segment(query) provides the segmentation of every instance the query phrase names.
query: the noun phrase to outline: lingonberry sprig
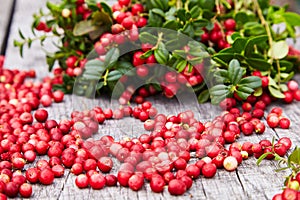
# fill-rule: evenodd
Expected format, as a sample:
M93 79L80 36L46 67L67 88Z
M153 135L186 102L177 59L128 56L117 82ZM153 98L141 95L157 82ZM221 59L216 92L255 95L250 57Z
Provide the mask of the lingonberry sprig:
M245 70L245 76L253 75L261 78L261 87L241 91L233 93L243 99L251 93L258 96L268 92L274 97L289 100L291 95L287 88L285 83L291 79L297 70L298 60L293 56L300 54L285 42L286 37L295 37L295 26L299 25L299 15L289 12L267 2L264 4L258 1L243 3L231 1L213 1L209 2L177 1L172 3L165 0L161 1L142 2L128 1L124 2L120 0L110 7L102 2L96 3L79 0L75 2L63 1L58 5L47 3L48 13L41 11L34 15L33 32L43 32L42 36L37 36L37 40L43 41L51 35L57 36L59 41L59 51L46 56L50 71L58 60L59 66L53 70L55 77L55 88L68 93L73 92L72 88L76 77L80 76L89 67L85 64L91 57L91 51L95 51L100 60L103 60L109 48L129 42L141 40L143 44L140 48L144 54L139 60L140 49L135 53L127 53L127 57L117 58L117 62L114 68L104 69L104 75L98 74L99 83L95 87L98 94L105 92L111 93L116 81L126 82L127 77L121 71L134 70L138 63L143 63L136 70L136 75L146 80L151 71L145 64L153 63L166 64L168 52L156 50L156 44L160 43L160 50L164 49L162 44L168 47L176 45L177 41L170 38L166 41L155 43L152 47L142 48L147 45L137 29L146 26L173 30L189 37L193 40L201 42L204 49L209 52L213 60L217 64L213 70L228 69L229 64L232 59L237 59ZM177 58L177 62L171 59L175 71L179 73L178 82L191 86L198 96L199 102L205 102L210 99L209 90L203 82L203 74L197 74L199 68L189 62L198 58L199 53L185 58ZM162 92L168 97L176 96L178 89L178 85L167 81L168 85L156 84L147 84L143 91L151 89L147 94ZM15 45L20 47L21 52L25 44L30 45L36 39L24 37L24 33L20 32L21 41L15 41ZM277 32L271 28L281 22L285 23L286 29L282 32ZM87 88L87 83L82 80L82 84Z

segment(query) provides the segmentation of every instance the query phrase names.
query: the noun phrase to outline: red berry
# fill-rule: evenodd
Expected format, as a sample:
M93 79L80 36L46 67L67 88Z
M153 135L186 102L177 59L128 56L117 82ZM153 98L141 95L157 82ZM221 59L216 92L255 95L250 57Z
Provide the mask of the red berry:
M233 156L229 156L225 158L223 164L224 168L228 171L235 171L233 170L237 169L238 165L238 163L237 159Z
M64 97L64 93L60 90L56 90L56 91L52 93L53 98L56 103L62 102Z
M278 142L279 143L285 145L288 151L291 147L292 145L291 139L287 137L283 137L279 139Z
M143 174L135 174L131 176L128 181L129 188L135 191L137 191L141 189L144 183L144 179Z
M204 176L204 177L208 178L212 178L216 173L217 169L216 165L212 163L205 163L202 168L201 171Z
M290 120L287 118L284 117L280 119L279 122L279 127L281 127L283 129L288 129L290 125Z
M168 186L168 190L171 195L180 195L184 194L187 189L185 184L182 180L174 179L170 181Z
M20 195L25 198L29 198L32 194L32 186L28 183L24 183L20 186L19 191Z
M290 91L286 91L285 93L284 91L284 96L285 96L283 100L285 103L292 103L293 101L293 93Z
M159 175L155 175L157 176L152 177L150 181L150 186L152 191L158 193L162 192L164 190L165 182L163 178Z
M252 134L254 130L254 127L252 123L250 122L246 122L241 125L241 129L245 136L246 134L247 136Z
M43 109L39 109L35 111L34 115L35 119L39 122L44 122L46 121L48 117L48 113L47 110Z
M113 162L111 158L109 157L102 157L98 160L97 164L98 168L102 171L100 172L107 173L111 170L113 166Z
M123 7L124 6L128 6L131 2L131 0L118 0L119 5Z
M112 174L107 175L105 177L106 181L106 185L109 186L116 186L118 181L116 176Z
M294 91L298 90L299 85L298 84L295 80L290 80L287 84L287 86L290 91Z
M228 19L224 21L224 26L227 31L230 30L235 30L236 24L235 20L233 19Z
M133 5L131 9L131 13L134 15L136 15L140 13L144 12L144 8L142 4L137 3Z
M39 174L39 182L45 185L49 185L53 183L54 179L54 174L52 170L48 168L44 168L46 169L41 170Z
M89 185L94 189L102 189L105 185L106 181L104 176L103 175L99 173L96 173L94 174L89 177Z
M75 180L75 183L78 188L87 188L89 184L89 179L87 175L85 174L81 174L77 176Z
M13 182L8 182L6 185L5 193L8 197L13 198L17 196L19 191L19 185L17 183Z
M282 195L282 200L297 200L298 198L298 191L294 190L295 189L285 188L284 191L283 190L281 197Z
M279 124L279 117L275 114L273 115L268 115L267 120L267 124L268 124L270 128L276 128Z

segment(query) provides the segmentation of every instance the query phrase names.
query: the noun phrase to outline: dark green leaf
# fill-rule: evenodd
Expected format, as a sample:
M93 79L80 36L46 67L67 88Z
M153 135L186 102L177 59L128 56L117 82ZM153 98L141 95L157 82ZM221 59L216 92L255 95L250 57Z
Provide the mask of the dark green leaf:
M257 58L246 58L246 61L251 67L260 71L266 71L270 70L271 66L271 64L266 61L268 60Z
M103 10L111 16L112 15L112 11L111 7L104 2L100 2L100 4Z
M220 84L221 85L216 85L212 87L209 91L211 96L221 96L227 93L228 91L228 86Z
M110 68L114 66L117 61L120 55L120 52L118 48L112 48L106 53L105 58L104 65L106 68Z
M104 85L104 82L99 82L98 84L97 82L96 89L96 90L100 90Z
M247 39L245 38L237 38L232 45L232 48L235 53L241 53L244 49L247 42Z
M170 21L166 21L163 25L162 27L165 28L175 30L179 29L178 28L178 23L174 20L168 20ZM178 43L178 40L177 41Z
M253 89L260 87L261 87L262 81L261 83L261 78L256 76L248 76L246 77L241 79L239 83L238 82L238 86L246 86Z
M254 92L254 89L250 87L244 86L239 86L237 90L241 92L247 93L249 95Z
M161 27L163 23L163 19L160 15L156 14L151 10L150 9L149 14L148 25L146 26L153 27Z
M169 53L164 44L163 43L159 43L158 48L154 50L154 55L156 59L159 64L163 64L167 63L169 57Z
M198 101L199 103L203 103L207 102L210 96L209 90L205 89L207 90L203 90L198 96Z
M193 18L193 19L198 17L199 16L201 11L200 7L196 6L195 6L190 10L191 18Z
M215 105L218 104L223 100L228 97L232 95L228 90L224 95L220 96L211 96L211 103Z
M152 52L154 51L150 50L144 53L140 56L141 59L145 59L152 55L154 53Z
M241 79L243 75L243 70L240 66L240 64L238 60L234 59L230 61L228 69L228 75L230 82L234 85L236 85Z
M176 66L176 68L179 73L183 71L185 68L187 64L187 61L185 60L181 60Z
M184 21L185 23L186 19L186 10L182 8L181 8L177 10L177 17L178 17L180 21Z
M251 53L252 54L254 49L254 45L262 44L268 40L268 36L266 35L259 35L261 36L257 36L250 38L246 44L245 49L245 53L244 53L246 57L251 57Z
M238 25L242 25L246 23L247 21L248 23L248 16L245 12L242 11L238 12L235 16L235 20Z

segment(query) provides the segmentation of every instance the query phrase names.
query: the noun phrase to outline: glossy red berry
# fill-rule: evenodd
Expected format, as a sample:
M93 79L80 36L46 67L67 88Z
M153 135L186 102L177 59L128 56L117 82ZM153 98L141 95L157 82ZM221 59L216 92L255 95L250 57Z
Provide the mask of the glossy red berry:
M168 190L171 195L180 195L184 194L187 189L185 184L182 180L176 179L174 179L170 181L168 186Z

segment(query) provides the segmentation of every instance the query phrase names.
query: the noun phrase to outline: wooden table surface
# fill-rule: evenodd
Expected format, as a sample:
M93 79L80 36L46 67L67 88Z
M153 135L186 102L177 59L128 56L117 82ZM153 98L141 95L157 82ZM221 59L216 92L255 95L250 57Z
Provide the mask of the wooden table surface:
M213 199L232 200L253 199L257 200L264 199L271 199L275 194L280 192L283 185L284 177L290 171L284 171L277 173L273 172L276 168L276 162L272 161L263 161L260 166L256 166L256 159L252 157L247 160L243 161L236 171L232 172L228 172L224 170L218 170L216 175L213 179L198 178L194 183L191 189L186 192L183 196L176 197L169 194L166 190L162 193L158 194L151 192L148 182L141 191L135 192L125 187L107 187L98 191L90 189L79 190L74 184L75 176L67 170L62 178L55 179L54 184L46 187L36 183L33 187L33 194L32 199L131 199L196 199L194 200L204 199L215 200ZM31 1L25 0L0 0L0 41L1 53L6 55L5 67L9 68L28 69L35 69L40 79L48 74L44 51L38 44L34 44L30 50L24 49L24 56L22 59L19 54L19 49L13 46L13 39L19 39L18 30L20 29L29 36L31 34L30 27L32 20L32 14L41 8L45 8L46 0ZM293 147L299 144L300 140L298 136L300 128L299 118L300 114L299 103L295 102L289 105L280 104L284 109L284 114L290 118L292 122L289 130L275 129L268 128L263 135L242 136L238 141L240 142L247 141L257 142L263 139L279 138L285 136L291 137L293 143ZM209 103L200 105L195 104L183 106L178 104L176 100L170 100L160 97L150 99L158 109L160 113L169 114L175 114L186 109L192 109L202 120L217 114L221 111ZM59 120L70 116L70 113L80 105L99 105L105 108L110 106L111 102L107 99L97 99L92 101L84 99L76 99L71 95L67 95L63 103L55 104L48 108L49 118ZM121 137L126 136L135 137L144 132L142 123L137 123L133 118L127 118L120 121L108 121L103 125L101 125L98 136L104 134L111 134L117 137ZM55 48L49 43L46 50L50 51ZM270 110L275 104L272 104L268 109Z

